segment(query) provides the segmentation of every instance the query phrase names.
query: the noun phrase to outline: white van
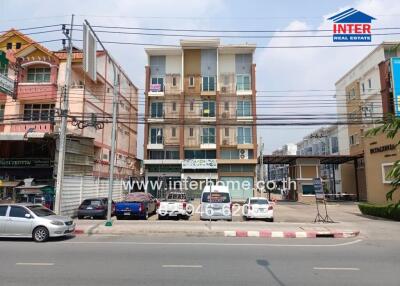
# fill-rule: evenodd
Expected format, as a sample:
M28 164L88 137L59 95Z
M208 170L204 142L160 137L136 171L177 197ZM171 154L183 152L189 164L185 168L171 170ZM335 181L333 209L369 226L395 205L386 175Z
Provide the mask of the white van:
M232 221L232 201L230 193L228 187L224 186L213 185L211 186L205 186L202 193L201 198L201 203L200 220L206 220L210 219L213 220L225 220Z

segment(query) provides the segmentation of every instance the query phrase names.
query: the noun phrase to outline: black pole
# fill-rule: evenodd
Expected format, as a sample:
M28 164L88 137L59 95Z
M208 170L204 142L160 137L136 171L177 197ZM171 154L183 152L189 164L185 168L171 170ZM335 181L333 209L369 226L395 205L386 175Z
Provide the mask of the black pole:
M336 177L335 170L335 166L338 166L334 164L332 164L333 178L333 190L334 194L336 195ZM335 198L337 197L335 195Z

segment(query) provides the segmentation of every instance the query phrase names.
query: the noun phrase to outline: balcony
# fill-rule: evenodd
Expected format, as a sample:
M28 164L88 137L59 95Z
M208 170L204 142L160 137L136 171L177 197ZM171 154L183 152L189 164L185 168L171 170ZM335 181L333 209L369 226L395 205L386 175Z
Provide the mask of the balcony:
M213 109L204 109L200 110L200 121L203 122L215 122L216 120L215 108Z
M250 136L238 136L237 139L237 148L240 149L252 149L253 147L252 138L251 134Z
M30 100L34 99L36 101L46 100L49 101L55 101L57 98L57 86L56 84L48 83L19 83L18 86L18 92L17 96L18 100Z
M216 149L216 136L214 135L208 135L204 136L201 136L201 141L200 148L203 149Z
M30 121L28 122L23 122L9 123L10 127L10 132L26 132L30 130L34 132L47 133L52 133L54 129L54 124L48 121L38 121L34 122Z
M248 95L252 95L252 91L250 75L237 75L236 78L236 92L238 96Z
M164 137L162 136L151 136L148 144L147 145L147 149L152 150L163 150L164 148Z
M165 115L164 111L160 112L150 114L150 117L146 120L150 123L157 123L164 122L165 116Z
M202 77L201 90L201 95L206 96L215 95L216 93L216 77L214 76L204 76Z
M163 82L160 81L159 83L151 83L149 89L148 96L151 97L161 97L165 95L164 90L165 92L165 87L163 83Z

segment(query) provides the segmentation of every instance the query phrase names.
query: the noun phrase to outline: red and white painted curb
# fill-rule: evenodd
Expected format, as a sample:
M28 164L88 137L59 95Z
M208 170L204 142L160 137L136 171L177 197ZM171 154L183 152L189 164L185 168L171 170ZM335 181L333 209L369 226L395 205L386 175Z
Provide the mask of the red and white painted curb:
M224 231L224 237L250 237L273 238L317 238L322 237L343 238L349 238L354 237L359 235L359 231L271 231L267 230L255 231L248 231L235 230L231 231Z

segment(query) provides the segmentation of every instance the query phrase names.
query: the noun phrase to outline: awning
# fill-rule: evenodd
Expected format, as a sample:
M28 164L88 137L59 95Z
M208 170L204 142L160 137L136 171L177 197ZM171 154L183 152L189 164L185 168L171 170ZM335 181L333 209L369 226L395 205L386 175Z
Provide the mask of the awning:
M27 133L23 132L10 132L6 133L0 133L0 141L24 141L30 139L40 139L45 137L48 133L42 132L31 132Z
M304 155L267 155L263 156L263 164L295 164L297 159L316 159L320 161L320 164L341 164L358 159L363 157L363 154L357 156L339 155L323 155L319 156L311 155L310 156Z
M18 186L21 182L22 181L0 181L0 187L14 187Z
M19 192L20 195L43 195L43 192L41 190L37 189L24 189Z

